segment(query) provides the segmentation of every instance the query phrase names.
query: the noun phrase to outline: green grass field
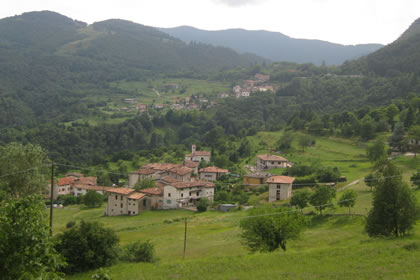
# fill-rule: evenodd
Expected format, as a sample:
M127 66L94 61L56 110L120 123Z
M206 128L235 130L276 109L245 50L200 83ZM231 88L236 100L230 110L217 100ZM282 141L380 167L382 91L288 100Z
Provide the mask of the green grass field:
M90 209L71 207L55 210L54 233L64 231L67 221L74 220L98 221L115 230L123 244L140 240L151 240L155 245L159 261L153 264L132 264L120 263L105 269L112 279L418 279L420 275L420 220L410 235L397 239L370 239L364 231L364 216L347 216L348 209L335 206L324 211L327 216L307 216L310 221L299 239L288 241L286 252L260 253L251 255L241 243L239 223L247 215L246 211L223 213L215 211L196 213L184 210L166 210L146 212L134 217L103 217L103 207L99 209ZM364 177L372 169L365 156L365 147L352 141L335 138L316 137L316 145L307 149L303 152L297 150L284 156L296 163L312 162L326 166L337 166L348 179L345 184ZM362 180L350 187L358 192L357 202L351 213L366 215L371 208L372 193ZM258 154L269 150L281 134L277 132L263 132L249 138L253 145L259 147ZM419 159L411 157L400 157L392 160L403 172L403 180L409 183L410 176L420 166ZM189 219L186 257L183 261L184 217ZM251 196L250 204L258 204L267 200L267 192L258 196ZM92 271L67 277L69 279L91 279ZM314 208L304 209L305 213L316 212ZM420 190L415 190L416 196L420 202ZM260 145L261 140L265 140L265 148ZM338 192L336 202L343 192Z

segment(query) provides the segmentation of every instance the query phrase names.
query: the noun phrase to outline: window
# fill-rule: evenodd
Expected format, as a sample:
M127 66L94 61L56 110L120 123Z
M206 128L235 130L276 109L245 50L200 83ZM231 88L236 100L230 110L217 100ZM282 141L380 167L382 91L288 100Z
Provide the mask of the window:
M81 191L81 188L76 189L79 191Z
M201 157L201 160L204 160L204 157Z
M143 202L143 206L146 207L147 206L147 202L144 198Z
M181 197L185 196L183 195L185 194L181 193Z
M280 189L280 185L278 183L277 187L278 191Z
M167 204L171 204L171 200L167 200Z
M118 199L118 195L115 195L115 199L117 200Z
M274 162L272 160L271 164L274 165Z
M131 203L128 203L128 205L131 205Z
M132 214L131 213L131 211L128 211L128 215Z
M205 177L211 178L212 176L210 173L209 175L205 175Z
M121 200L123 200L123 196L121 194Z
M121 208L123 208L123 203L121 203Z
M191 196L191 190L189 193L189 196Z
M168 197L171 197L171 193L168 193Z

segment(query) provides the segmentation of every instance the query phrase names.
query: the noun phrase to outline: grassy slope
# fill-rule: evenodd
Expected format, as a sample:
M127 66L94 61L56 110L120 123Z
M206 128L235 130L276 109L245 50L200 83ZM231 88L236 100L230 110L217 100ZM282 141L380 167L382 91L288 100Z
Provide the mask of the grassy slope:
M139 240L151 239L156 246L156 253L160 260L157 264L117 264L107 269L112 279L264 279L308 279L416 279L420 273L420 222L416 227L413 234L401 239L370 239L364 232L364 217L353 216L314 217L300 238L289 242L287 252L249 255L240 242L239 221L247 212L222 213L210 212L199 214L182 210L147 212L135 217L101 217L103 209L80 209L76 208L56 209L55 232L63 230L67 221L75 219L97 220L116 230L121 239L122 244ZM364 157L364 147L346 140L317 137L317 144L303 153L297 152L286 156L294 162L319 161L324 165L339 166L343 173L351 180L363 177L369 170L370 165ZM352 213L365 214L370 209L372 194L362 181L352 187L360 194ZM403 171L404 179L407 183L410 175L419 165L419 159L402 157L393 160ZM280 134L271 132L258 134L250 139L256 146L262 138L267 144L267 151ZM182 261L183 239L184 228L183 217L189 217L186 261ZM334 207L325 213L347 213L349 209ZM91 272L68 277L70 279L90 279ZM417 249L407 250L404 246L417 243ZM420 202L420 191L415 192Z

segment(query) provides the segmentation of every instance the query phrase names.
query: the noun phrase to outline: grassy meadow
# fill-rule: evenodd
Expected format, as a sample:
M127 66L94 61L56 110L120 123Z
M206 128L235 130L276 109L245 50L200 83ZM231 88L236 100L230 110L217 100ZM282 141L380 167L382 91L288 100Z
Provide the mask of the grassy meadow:
M153 264L138 263L134 264L120 263L104 269L114 279L309 279L418 279L420 275L420 220L416 225L412 233L402 238L394 239L369 238L364 231L365 216L371 207L372 191L361 181L348 187L358 192L357 202L352 211L358 216L347 216L348 210L335 205L324 212L326 216L308 215L308 225L298 239L289 241L286 253L280 250L272 253L264 253L250 254L241 243L239 223L247 214L246 210L227 213L212 211L197 213L185 210L166 210L146 212L134 217L103 217L103 208L91 209L75 206L55 210L54 234L64 230L67 222L73 220L98 221L115 230L120 238L122 245L139 240L151 240L155 245L158 261ZM316 137L316 144L302 152L296 146L293 153L282 155L296 163L312 162L326 166L337 166L349 181L341 184L339 188L366 175L370 171L371 165L365 157L365 147L350 140L334 138ZM264 132L248 138L254 145L260 148L258 153L268 152L280 136L281 132ZM419 159L411 157L399 157L392 160L403 170L403 180L408 183L411 175L419 166ZM185 261L183 257L184 218L188 218L187 247ZM70 276L66 279L90 279L93 271ZM259 204L267 198L267 193L251 197L251 204ZM317 212L312 208L307 208L304 213ZM420 202L420 190L415 190L416 196ZM338 190L336 202L343 193ZM246 164L253 164L252 159ZM265 142L262 148L261 139Z

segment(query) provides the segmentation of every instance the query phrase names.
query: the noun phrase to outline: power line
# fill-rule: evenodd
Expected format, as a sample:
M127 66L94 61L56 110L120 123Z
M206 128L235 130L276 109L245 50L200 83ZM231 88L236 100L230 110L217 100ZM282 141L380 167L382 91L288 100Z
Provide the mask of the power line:
M34 168L30 168L18 171L15 172L2 175L0 177L1 178L17 174L24 173L29 171L38 169L38 167L32 167Z

